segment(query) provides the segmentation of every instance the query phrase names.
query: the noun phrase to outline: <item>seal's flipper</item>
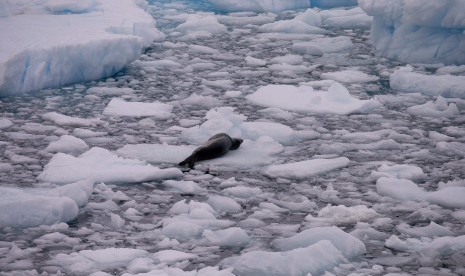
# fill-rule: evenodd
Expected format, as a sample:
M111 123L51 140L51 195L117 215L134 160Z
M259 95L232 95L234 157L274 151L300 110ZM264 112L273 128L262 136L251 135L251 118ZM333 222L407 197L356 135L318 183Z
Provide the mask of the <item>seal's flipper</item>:
M177 165L182 166L183 166L187 164L188 164L188 165L191 170L194 166L196 159L194 155L192 155L188 157Z

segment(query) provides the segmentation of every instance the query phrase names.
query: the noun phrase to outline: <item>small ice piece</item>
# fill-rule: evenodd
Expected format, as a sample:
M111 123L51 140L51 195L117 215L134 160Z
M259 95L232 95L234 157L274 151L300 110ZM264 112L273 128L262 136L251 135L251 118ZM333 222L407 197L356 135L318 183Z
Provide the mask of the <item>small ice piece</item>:
M319 275L347 261L343 254L328 240L322 240L316 242L309 246L282 252L252 251L243 254L238 257L231 257L226 259L222 262L223 266L234 268L233 273L237 275L271 276L288 275Z
M203 233L203 237L207 240L209 244L214 245L225 247L245 247L249 243L251 239L247 233L242 229L238 227L233 227L225 229L214 231L206 229Z
M222 102L216 98L211 96L205 96L197 95L195 92L188 97L180 101L181 104L193 106L199 106L209 108L215 107L221 105Z
M337 37L318 38L307 42L295 42L292 46L292 50L297 53L313 55L320 56L324 54L337 53L350 53L355 47L350 38L343 36Z
M306 247L316 243L322 240L330 241L332 245L336 247L347 259L352 259L366 252L366 248L363 242L335 226L329 227L318 227L307 229L288 238L279 238L272 242L272 245L276 248L282 251L291 250L298 248Z
M237 186L236 186L234 187L230 187L223 190L224 193L230 195L234 197L241 198L243 199L250 198L262 193L262 190L258 187Z
M266 32L271 33L275 32L280 33L285 33L308 34L323 34L327 32L327 31L321 28L314 26L308 24L303 21L294 19L288 20L282 20L271 23L265 24L259 27L258 30L262 32Z
M46 234L38 238L33 241L34 243L35 244L41 247L50 246L67 246L72 247L80 243L82 239L76 238L72 238L64 234L58 232L54 232L52 233Z
M450 103L448 104L446 100L442 97L438 96L435 102L429 101L425 104L414 106L407 108L407 112L412 115L425 117L440 118L449 118L454 117L460 114L460 113L455 103Z
M233 90L229 90L231 91L226 91L224 95L229 98L236 98L241 96L242 94L242 92L241 91Z
M217 17L214 15L205 15L196 14L188 16L186 22L182 23L176 27L176 30L183 32L190 33L188 32L204 31L208 32L212 34L217 34L227 32L227 28L224 24L219 23Z
M110 224L113 228L118 229L124 226L125 222L126 221L117 214L111 213L110 214Z
M205 191L205 189L201 188L198 184L193 181L184 181L170 180L166 180L162 182L162 186L163 185L169 188L179 191L180 193L187 194L197 194L201 193Z
M445 227L438 224L432 221L431 221L429 225L428 226L420 227L411 227L407 224L403 223L397 226L396 229L403 234L408 235L412 237L431 237L450 236L454 236L454 232L451 231L449 227Z
M367 74L363 72L354 70L345 70L341 71L333 72L322 73L320 78L325 79L334 80L338 82L347 83L358 83L373 82L379 80L379 77L372 75Z
M463 200L465 197L465 187L448 187L434 192L430 192L427 197L427 200L432 203L448 208L452 208L463 209L465 208L465 201Z
M393 165L383 164L378 168L378 171L374 171L371 173L371 177L377 179L381 177L395 178L399 179L420 180L425 178L426 176L421 168L414 165L406 164L399 165L397 164Z
M453 156L455 155L461 157L465 157L465 143L455 142L438 142L436 145L436 149L444 155Z
M55 154L48 164L45 166L44 171L37 177L41 181L65 184L85 179L90 179L96 183L102 182L109 183L133 183L154 180L158 180L170 178L176 178L183 175L179 169L175 168L160 169L147 164L143 161L122 158L111 152L102 148L95 147L77 157L62 153Z
M122 99L118 98L113 98L105 109L104 108L103 114L109 116L117 116L140 117L154 117L157 119L167 119L171 117L172 113L171 113L173 106L159 102L148 103L140 102L127 102Z
M0 212L0 229L8 226L18 228L38 226L46 224L48 225L60 222L67 222L78 216L78 206L74 200L67 196L60 196L56 194L47 195L48 191L43 191L44 195L31 189L21 189L0 187L0 208L3 212Z
M266 61L261 59L255 58L251 56L247 56L245 59L246 64L250 66L258 67L262 67L266 65L267 63Z
M436 262L442 259L443 256L448 256L457 252L463 252L465 249L465 235L454 237L440 237L425 245L421 248L420 253L420 264L426 266L432 266Z
M271 165L265 169L265 174L271 177L281 177L285 178L302 180L319 174L346 167L350 162L348 158L344 157L338 157L340 158L326 159L316 159L297 162L293 163L289 163L276 165Z
M318 216L316 217L309 215L304 220L311 222L316 222L322 224L332 225L351 224L356 223L360 221L365 221L370 220L380 215L372 209L371 209L364 205L358 205L349 207L342 205L336 206L327 206L323 208L318 212Z
M207 203L212 207L213 207L216 212L221 213L237 213L242 211L242 208L240 204L232 198L216 195L210 195L208 198Z
M428 96L440 96L450 98L465 98L465 78L461 76L443 75L428 75L412 72L412 67L405 67L395 71L390 77L390 87L394 90L412 93L421 93Z
M187 260L197 259L195 258L199 257L197 255L176 250L163 250L156 252L153 256L154 260L164 264L170 265Z
M12 125L14 124L11 122L12 121L6 118L0 118L0 129L4 129L10 127Z
M100 119L96 118L97 119L87 119L75 117L73 117L65 115L55 112L49 112L42 115L42 119L50 121L61 126L83 127L95 126L103 123Z
M110 248L91 250L83 250L71 253L70 254L60 253L47 262L52 265L56 265L63 268L67 273L71 274L88 275L94 272L97 272L101 270L111 270L126 267L132 261L138 258L148 257L149 253L145 250L129 248L116 248L108 247Z
M338 83L333 83L327 91L314 90L311 86L299 86L299 87L288 85L270 85L259 88L257 91L247 96L247 99L256 104L268 107L275 107L297 112L307 113L351 114L349 113L369 111L382 105L376 100L360 100L352 97L347 89L342 85Z
M79 138L69 135L62 135L58 141L52 141L45 149L46 151L54 153L60 152L75 155L81 154L89 149L89 147L85 142L85 141Z
M427 193L416 184L410 180L393 178L382 177L377 180L376 187L377 193L384 196L388 196L396 199L403 200L409 200L420 201L426 199Z

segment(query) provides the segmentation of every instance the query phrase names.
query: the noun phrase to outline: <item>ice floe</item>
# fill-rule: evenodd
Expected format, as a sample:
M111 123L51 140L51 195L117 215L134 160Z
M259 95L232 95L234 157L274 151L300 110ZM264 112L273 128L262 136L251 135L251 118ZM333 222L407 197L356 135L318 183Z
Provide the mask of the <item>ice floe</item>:
M329 159L315 159L291 163L271 165L265 169L265 174L272 177L279 177L302 180L315 175L346 167L350 163L349 159L344 157Z
M173 106L171 105L159 102L148 103L140 102L128 102L118 98L113 98L103 112L104 115L113 116L118 116L141 117L153 117L157 119L168 119L173 114L171 113Z
M62 153L55 154L48 164L45 166L44 170L38 177L39 181L58 183L64 184L86 179L90 179L96 183L100 182L119 183L133 183L152 180L160 180L168 178L175 178L181 176L182 172L176 168L172 168L162 169L149 165L144 161L122 158L104 148L94 147L77 157Z
M0 206L2 210L0 217L0 228L9 227L17 228L30 227L69 221L77 217L78 213L78 208L87 204L89 198L93 189L93 182L84 180L54 188L43 188L39 189L27 188L22 189L16 188L1 187L1 201Z
M465 98L465 80L462 76L444 75L427 75L414 72L411 67L404 67L395 71L390 77L390 86L394 89L401 92L420 93L430 96L441 96L451 98Z
M287 110L305 113L324 113L347 114L358 112L367 112L380 106L379 102L375 100L360 100L352 97L347 89L342 85L338 83L333 83L328 89L328 91L315 90L310 86L299 86L299 87L288 85L270 85L259 88L256 92L247 96L247 99L257 104L269 107L277 107Z

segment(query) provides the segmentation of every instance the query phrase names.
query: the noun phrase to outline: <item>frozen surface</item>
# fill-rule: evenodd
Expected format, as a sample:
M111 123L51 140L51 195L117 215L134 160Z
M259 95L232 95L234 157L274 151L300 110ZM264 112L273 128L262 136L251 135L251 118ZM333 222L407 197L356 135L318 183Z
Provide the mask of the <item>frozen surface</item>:
M165 36L156 29L153 18L144 11L145 2L129 0L116 3L106 0L84 1L77 4L70 1L56 1L51 0L32 3L7 1L2 2L0 22L0 30L3 42L0 47L0 95L21 93L48 87L56 87L72 83L98 79L113 75L139 56L144 48L148 47L154 39L159 39Z
M25 275L90 275L95 276L200 275L361 275L465 275L464 236L465 142L463 84L464 66L436 64L408 64L376 56L370 42L369 17L356 7L345 7L350 1L340 2L337 9L304 8L279 12L246 11L234 12L220 11L205 1L180 1L154 0L146 7L166 36L164 40L151 43L144 53L118 73L107 78L0 99L0 210L0 272L2 276ZM178 168L176 164L218 131L245 139L241 146L220 158L199 162L194 169ZM53 11L64 13L69 8L87 17L100 7L97 0L73 1L53 1ZM29 1L15 1L15 9L1 11L2 17L21 13ZM285 30L293 24L304 26L304 32Z
M465 38L463 32L465 28L465 14L462 1L431 1L425 2L420 0L412 1L405 0L399 1L360 0L359 3L361 8L370 15L374 16L373 25L371 31L371 38L377 54L386 57L401 60L405 62L428 63L465 64L465 52L463 45Z

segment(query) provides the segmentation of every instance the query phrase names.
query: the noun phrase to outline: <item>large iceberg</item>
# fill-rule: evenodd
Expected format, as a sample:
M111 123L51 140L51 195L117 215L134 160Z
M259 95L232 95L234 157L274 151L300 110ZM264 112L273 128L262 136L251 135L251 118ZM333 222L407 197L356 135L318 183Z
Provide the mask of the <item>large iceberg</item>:
M460 0L437 1L433 0L405 0L391 1L359 0L360 7L366 12L374 17L371 33L372 42L378 55L407 62L423 63L465 64L465 15L464 2Z
M35 1L22 0L18 1L0 1L0 30L2 43L0 45L0 95L15 94L50 87L56 87L73 83L98 79L113 75L139 56L143 50L151 44L153 40L164 38L163 34L156 29L154 19L143 9L147 7L145 1L129 0L120 1L102 0L73 1L69 0L55 0Z

